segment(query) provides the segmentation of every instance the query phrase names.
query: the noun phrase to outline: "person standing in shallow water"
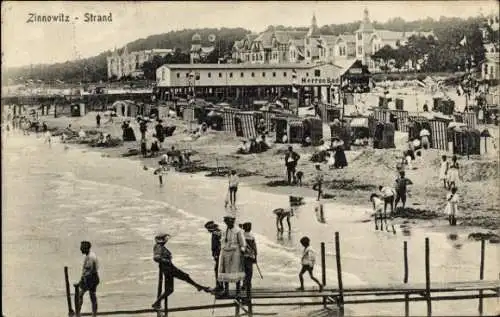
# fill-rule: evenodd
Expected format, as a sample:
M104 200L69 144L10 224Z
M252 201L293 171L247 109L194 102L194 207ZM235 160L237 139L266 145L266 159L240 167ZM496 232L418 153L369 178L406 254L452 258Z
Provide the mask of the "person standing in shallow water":
M405 177L405 172L403 171L401 172L400 173L400 177L396 179L395 184L396 193L396 197L394 205L394 210L397 210L397 206L400 200L402 202L403 212L404 212L405 207L406 203L407 191L407 186L413 184L412 181Z
M227 227L226 231L222 234L222 241L218 274L218 281L223 282L224 290L220 296L227 296L229 291L229 282L236 282L236 293L239 294L240 290L240 282L245 278L242 255L246 249L246 243L242 230L234 226L235 222L235 218L231 216L224 217L224 222Z
M239 178L235 170L232 170L229 176L229 193L230 203L232 207L234 207L236 203L236 195L238 188L239 182Z
M79 283L75 284L79 289L79 295L77 298L77 303L75 303L76 315L78 317L80 316L81 309L83 302L83 297L88 290L90 298L92 307L92 316L97 316L98 305L97 301L96 292L97 287L100 282L98 271L99 266L97 258L94 252L91 252L91 243L88 241L82 241L80 246L80 250L85 257L84 259L81 279L80 279Z
M155 238L155 244L153 250L153 258L155 262L159 263L161 272L163 274L166 281L173 281L173 278L176 278L186 282L195 287L199 291L203 290L210 293L210 288L201 285L192 280L190 276L186 273L176 267L172 262L172 254L165 246L170 236L166 233L158 233ZM161 302L164 299L172 293L174 289L165 289L163 293L157 299L152 305L153 308L156 309L160 308Z

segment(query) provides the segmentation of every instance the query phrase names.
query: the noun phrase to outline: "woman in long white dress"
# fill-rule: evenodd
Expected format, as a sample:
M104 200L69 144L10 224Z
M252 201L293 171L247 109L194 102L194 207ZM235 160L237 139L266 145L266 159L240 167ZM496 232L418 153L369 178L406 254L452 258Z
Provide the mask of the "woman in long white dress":
M447 204L445 210L445 211L448 216L449 224L452 225L456 225L456 215L458 202L459 198L457 194L456 195L457 189L456 187L452 187L450 192L447 195Z
M448 186L450 189L454 187L457 187L459 179L459 166L457 162L457 158L455 154L452 159L452 162L449 167L447 174Z
M444 187L446 189L448 188L447 177L447 175L449 167L449 163L447 160L447 159L446 155L442 155L442 160L440 168L439 177L439 179L443 181Z

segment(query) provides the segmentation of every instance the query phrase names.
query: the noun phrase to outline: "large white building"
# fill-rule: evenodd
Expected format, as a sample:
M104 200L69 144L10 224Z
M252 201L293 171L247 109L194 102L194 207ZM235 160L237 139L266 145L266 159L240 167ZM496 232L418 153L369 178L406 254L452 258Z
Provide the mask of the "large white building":
M485 59L481 66L481 78L485 80L498 80L500 77L500 45L498 37L496 39L492 38L490 33L496 32L497 35L499 31L499 18L498 14L493 14L488 16L485 25L482 29L483 35L483 40L485 52Z
M176 97L189 97L195 95L199 97L212 97L216 99L230 99L239 104L247 104L256 99L271 99L283 97L298 97L300 103L305 98L322 100L326 102L331 102L330 87L339 85L341 76L346 68L332 64L297 64L293 63L281 64L261 64L241 63L239 64L176 64L164 65L158 68L156 73L158 96L160 100L170 100Z
M118 79L126 76L137 77L141 76L143 73L141 68L144 62L152 60L154 56L158 56L163 57L169 54L174 54L174 49L156 49L137 51L129 53L126 45L121 54L115 49L111 55L112 56L107 57L107 66L108 78L112 78L114 76Z

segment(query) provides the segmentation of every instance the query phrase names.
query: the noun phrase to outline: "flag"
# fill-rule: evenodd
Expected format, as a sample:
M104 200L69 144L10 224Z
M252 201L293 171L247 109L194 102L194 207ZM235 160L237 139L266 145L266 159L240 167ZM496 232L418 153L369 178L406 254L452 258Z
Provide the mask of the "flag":
M464 37L460 42L459 44L462 46L465 46L467 44L467 40L465 35Z

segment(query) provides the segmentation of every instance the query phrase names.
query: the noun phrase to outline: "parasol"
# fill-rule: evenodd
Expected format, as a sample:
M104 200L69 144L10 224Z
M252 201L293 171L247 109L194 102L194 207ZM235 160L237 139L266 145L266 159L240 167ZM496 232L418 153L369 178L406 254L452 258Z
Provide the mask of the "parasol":
M430 132L426 129L422 129L420 132L419 136L420 134L420 137L428 136L426 137L430 136Z

